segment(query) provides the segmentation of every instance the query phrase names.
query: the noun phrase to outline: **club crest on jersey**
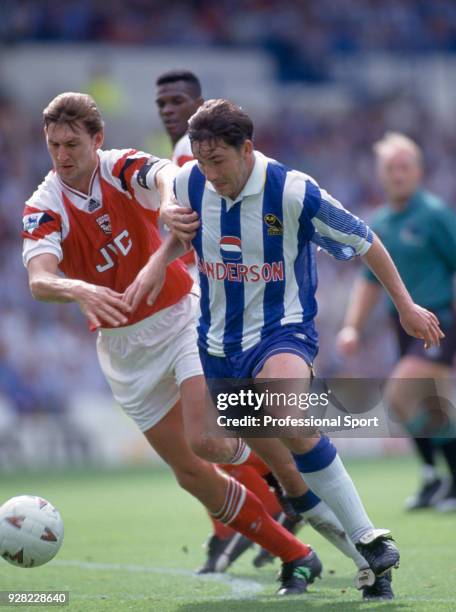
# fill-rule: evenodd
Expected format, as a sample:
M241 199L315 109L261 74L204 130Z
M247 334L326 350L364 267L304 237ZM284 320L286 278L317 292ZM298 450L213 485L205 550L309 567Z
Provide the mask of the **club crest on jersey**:
M271 213L269 213L264 216L264 221L268 228L267 232L269 236L278 236L283 235L283 225L281 221L277 217L277 216Z
M232 236L222 236L220 240L220 251L221 255L224 260L235 261L240 260L242 256L241 243L240 237Z
M102 207L102 205L101 201L98 200L92 197L91 197L88 204L88 212L90 213L94 212Z
M112 233L111 221L108 213L106 213L96 218L96 220L98 224L102 230L106 235L111 235Z

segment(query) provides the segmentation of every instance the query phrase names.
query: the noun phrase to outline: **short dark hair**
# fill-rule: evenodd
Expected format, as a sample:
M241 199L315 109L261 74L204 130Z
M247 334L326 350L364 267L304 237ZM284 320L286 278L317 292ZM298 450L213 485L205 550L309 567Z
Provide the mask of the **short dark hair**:
M186 82L192 85L194 89L195 98L200 97L202 93L201 84L197 76L192 72L188 70L172 70L161 74L156 81L156 86L182 81Z
M253 124L251 119L243 109L229 101L221 99L213 99L205 102L189 120L188 127L188 134L191 142L197 142L221 140L226 144L238 148L248 139L253 140Z
M78 122L82 123L87 132L92 136L103 130L104 124L102 117L93 98L87 94L71 92L67 92L59 95L54 98L43 111L43 116L44 124L46 128L52 123L68 124L73 129Z

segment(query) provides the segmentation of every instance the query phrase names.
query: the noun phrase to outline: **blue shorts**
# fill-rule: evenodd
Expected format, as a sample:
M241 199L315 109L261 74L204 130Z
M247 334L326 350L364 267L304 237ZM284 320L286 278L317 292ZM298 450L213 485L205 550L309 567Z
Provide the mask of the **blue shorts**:
M268 358L276 354L288 353L300 356L311 367L318 351L317 334L313 326L308 326L304 329L302 325L288 325L279 328L277 332L269 335L253 347L243 352L234 353L226 357L212 356L200 347L200 357L207 384L214 406L218 405L218 398L220 394L237 393L241 390L246 391L250 390L255 391L253 380L263 367ZM246 414L246 408L240 406L228 408L224 414L231 418L240 418ZM257 435L258 431L254 429L250 435ZM228 431L233 428L227 426ZM260 415L260 411L255 414Z
M234 353L224 357L213 356L200 347L200 357L206 379L254 379L261 370L268 358L275 354L288 353L298 355L311 367L318 352L318 337L313 325L307 326L296 324L291 324L279 328L275 333L270 334L253 347L243 352Z

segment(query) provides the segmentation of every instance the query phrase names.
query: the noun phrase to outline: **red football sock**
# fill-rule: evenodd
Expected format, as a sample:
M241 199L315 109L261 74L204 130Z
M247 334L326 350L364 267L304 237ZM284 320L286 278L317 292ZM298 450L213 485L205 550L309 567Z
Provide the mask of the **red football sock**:
M283 510L276 496L272 491L264 479L253 466L243 464L241 465L224 465L223 469L233 477L244 485L248 489L254 493L262 503L268 513L273 517L278 514Z
M210 513L208 513L213 527L213 533L218 537L223 540L227 539L236 534L235 530L228 526L215 519Z
M289 562L308 555L312 549L304 544L268 515L258 498L233 478L229 477L225 501L220 511L214 514L214 518L226 523L279 558L284 562Z
M224 470L227 466L238 465L251 466L262 476L271 472L271 468L252 450L247 454L249 449L244 441L238 438L238 445L232 459L229 464L223 464L221 466ZM244 458L245 455L248 457Z

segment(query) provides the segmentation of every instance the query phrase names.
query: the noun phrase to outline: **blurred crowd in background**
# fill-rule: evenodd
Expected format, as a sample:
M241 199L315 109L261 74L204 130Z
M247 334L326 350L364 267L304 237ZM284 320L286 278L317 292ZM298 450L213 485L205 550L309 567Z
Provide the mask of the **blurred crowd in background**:
M120 44L224 45L262 47L277 58L277 78L310 81L326 79L325 60L331 55L383 50L416 53L431 51L456 52L456 4L450 0L372 0L361 2L354 0L283 1L279 4L270 0L196 0L185 2L138 0L103 2L96 0L67 1L6 0L1 4L0 37L4 44L20 46L21 42L98 42ZM20 413L35 411L62 411L70 393L81 388L108 391L95 359L95 336L87 330L77 306L40 304L31 300L22 263L20 230L23 205L50 168L39 116L29 117L0 83L0 276L1 280L0 319L0 391L11 399ZM456 124L442 125L411 91L377 99L358 98L349 109L332 117L280 105L274 117L256 122L256 145L262 152L309 174L352 211L367 219L384 199L373 168L372 145L388 128L404 131L423 147L426 166L425 185L452 204L456 204ZM351 367L361 374L386 374L394 360L395 347L386 339L383 325L372 324L365 352L350 364L342 363L333 346L334 334L341 324L347 293L360 264L335 264L322 252L319 256L320 274L320 305L319 326L322 346L317 365L319 374L349 373ZM144 142L125 142L120 145L144 148ZM151 115L156 112L151 99Z
M4 0L2 4L4 13L0 26L1 37L8 42L38 41L75 42L96 41L115 44L230 45L261 46L279 55L286 54L288 60L325 58L331 53L351 53L386 49L400 52L455 51L456 5L452 0L340 0L283 0L279 3L274 0L173 0L112 0L108 3L101 0Z

